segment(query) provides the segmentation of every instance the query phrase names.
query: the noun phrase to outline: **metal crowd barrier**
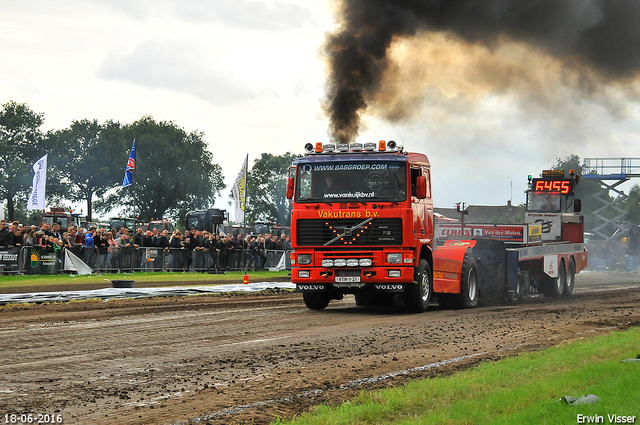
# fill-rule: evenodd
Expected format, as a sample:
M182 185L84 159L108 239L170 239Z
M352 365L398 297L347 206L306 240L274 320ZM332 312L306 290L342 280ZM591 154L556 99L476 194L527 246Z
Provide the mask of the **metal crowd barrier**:
M260 253L250 250L232 250L227 253L209 249L199 249L191 250L172 248L163 249L152 247L131 248L127 247L94 249L81 246L76 246L55 252L47 251L37 247L28 246L20 248L0 248L0 273L9 274L51 274L66 273L68 268L64 251L68 250L81 260L95 272L102 273L141 272L185 272L216 273L221 271L258 270L268 270L283 266L287 270L291 270L290 250L268 250ZM1 263L4 255L8 261Z

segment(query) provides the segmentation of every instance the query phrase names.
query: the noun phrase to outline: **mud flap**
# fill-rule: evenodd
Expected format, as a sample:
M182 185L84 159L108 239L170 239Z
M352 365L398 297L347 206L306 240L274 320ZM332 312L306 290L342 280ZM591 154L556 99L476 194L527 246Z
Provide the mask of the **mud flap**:
M489 300L503 302L507 295L507 252L503 241L477 239L476 244L472 249L472 253L477 265L480 295L479 299L482 304Z
M525 288L521 286L519 295L517 289L519 276L518 273L519 252L511 250L506 252L506 284L507 290L508 300L518 299L524 292L528 291L528 284ZM522 282L522 286L526 283Z

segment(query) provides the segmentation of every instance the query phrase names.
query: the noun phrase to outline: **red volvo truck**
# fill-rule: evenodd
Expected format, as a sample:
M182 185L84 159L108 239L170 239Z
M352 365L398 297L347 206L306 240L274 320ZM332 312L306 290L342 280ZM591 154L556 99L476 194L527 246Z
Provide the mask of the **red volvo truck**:
M296 159L289 173L287 196L293 203L291 224L292 262L292 280L302 294L307 308L324 310L332 299L342 299L345 294L354 294L357 305L390 304L398 299L410 310L421 313L427 309L434 295L441 305L450 308L469 308L477 306L480 297L515 300L542 294L550 296L570 295L575 275L587 265L587 254L583 244L583 219L580 213L580 201L572 199L578 176L561 177L557 174L530 180L527 216L523 225L472 224L452 223L450 219L439 223L433 211L430 162L425 154L406 152L393 141L376 143L306 144L306 155Z

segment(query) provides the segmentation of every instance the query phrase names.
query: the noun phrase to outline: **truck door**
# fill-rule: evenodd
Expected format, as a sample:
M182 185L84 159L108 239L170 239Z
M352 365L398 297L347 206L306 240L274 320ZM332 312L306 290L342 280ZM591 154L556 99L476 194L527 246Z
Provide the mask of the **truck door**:
M420 238L424 237L425 231L425 222L426 218L424 204L417 196L417 180L420 175L422 175L422 171L420 167L416 165L412 165L410 168L411 196L411 204L413 212L413 234L414 238Z
M424 166L412 165L410 169L411 191L411 202L414 220L413 225L413 234L415 239L431 238L433 234L433 228L432 213L433 207L431 197L430 174L429 167ZM417 180L419 176L425 176L427 187L425 199L418 199L416 190L417 184Z
M425 227L424 227L427 237L432 238L434 230L433 215L433 204L431 191L430 172L430 167L421 166L421 175L425 176L427 185L426 198L420 201L423 204L425 216Z

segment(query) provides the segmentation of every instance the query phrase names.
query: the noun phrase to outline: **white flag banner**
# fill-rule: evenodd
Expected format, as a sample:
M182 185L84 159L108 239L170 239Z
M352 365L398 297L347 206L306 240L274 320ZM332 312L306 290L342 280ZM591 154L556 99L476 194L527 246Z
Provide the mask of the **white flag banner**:
M27 208L30 210L41 209L45 209L45 190L46 182L47 160L47 154L46 154L36 162L33 166L34 173L32 191L30 196L28 199L28 203Z
M244 221L245 217L246 199L246 181L247 175L248 157L248 153L241 168L241 169L232 188L232 190L235 202L235 218L236 222L240 223Z

